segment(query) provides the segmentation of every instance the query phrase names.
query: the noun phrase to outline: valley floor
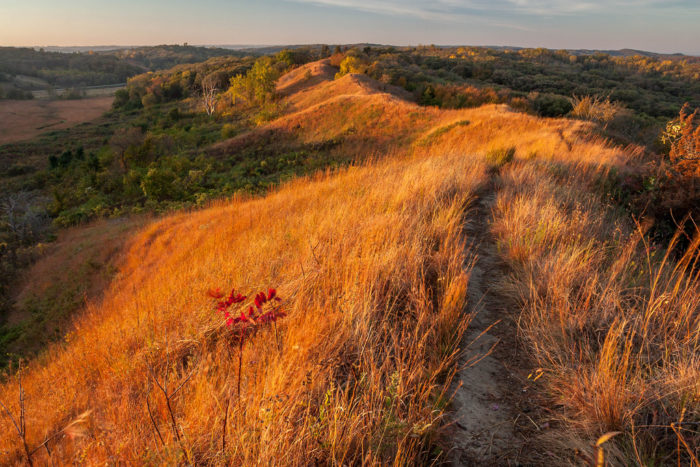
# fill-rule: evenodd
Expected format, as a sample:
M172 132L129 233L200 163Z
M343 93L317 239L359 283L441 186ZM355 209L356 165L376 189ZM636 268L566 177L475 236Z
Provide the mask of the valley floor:
M45 132L67 128L96 119L110 109L113 101L113 96L103 96L82 99L68 100L0 100L0 144L22 141L29 139Z

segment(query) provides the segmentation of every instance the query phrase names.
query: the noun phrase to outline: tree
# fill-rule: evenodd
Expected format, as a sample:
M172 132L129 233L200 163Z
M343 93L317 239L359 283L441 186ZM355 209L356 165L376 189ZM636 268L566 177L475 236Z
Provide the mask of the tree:
M246 75L237 75L230 80L231 85L227 93L231 98L233 104L235 105L238 99L243 99L247 104L252 105L256 103L263 104L275 98L276 82L279 77L279 73L273 65L273 60L269 57L263 57L255 62L252 68L248 71Z
M34 207L35 196L28 192L24 191L20 191L6 196L0 201L0 213L4 215L3 221L5 227L19 244L25 244L30 243L42 233L47 227L46 215Z
M119 156L122 168L125 172L128 170L127 151L134 148L142 143L144 139L143 130L139 127L131 127L127 128L118 128L110 140L110 144Z
M269 57L264 57L256 61L252 68L248 73L252 82L255 98L260 102L265 102L273 98L276 90L276 82L279 77L279 74L273 66L272 59Z
M205 110L207 115L211 116L215 112L216 104L218 97L218 89L216 85L215 77L209 75L203 79L202 84L202 99Z
M342 77L347 74L356 73L365 73L368 67L367 62L363 58L353 55L348 55L340 64L340 71L336 74L336 78Z

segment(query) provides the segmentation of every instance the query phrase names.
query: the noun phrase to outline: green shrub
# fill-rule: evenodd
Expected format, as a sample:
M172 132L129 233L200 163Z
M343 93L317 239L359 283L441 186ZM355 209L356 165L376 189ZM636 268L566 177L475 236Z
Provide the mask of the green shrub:
M231 138L237 135L238 134L238 130L236 126L232 124L228 123L227 123L225 124L224 124L221 130L221 134L222 138L226 139Z
M178 197L177 180L177 176L173 171L168 168L163 169L155 168L150 168L142 180L140 185L143 192L149 199L161 201L160 200L174 199Z
M533 101L533 108L538 115L545 117L560 117L569 113L573 108L571 101L565 97L553 94L537 94Z

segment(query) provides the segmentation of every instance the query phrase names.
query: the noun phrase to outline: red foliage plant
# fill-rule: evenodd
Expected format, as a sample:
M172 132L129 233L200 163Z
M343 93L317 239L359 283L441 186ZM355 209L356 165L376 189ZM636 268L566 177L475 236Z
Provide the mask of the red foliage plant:
M234 288L224 300L225 295L220 288L208 290L208 295L217 300L216 311L223 314L226 326L230 329L237 340L238 350L237 394L239 399L241 394L241 382L243 350L246 337L266 326L273 325L277 344L279 350L279 343L277 332L276 321L287 315L280 304L281 300L274 288L270 288L267 293L261 292L255 295L246 312L245 305L241 305L239 310L233 311L234 305L239 305L245 302L249 297L236 292ZM225 449L228 416L231 398L229 392L223 424L222 449Z
M669 159L671 164L666 169L661 205L667 210L673 210L677 217L681 218L686 215L690 215L696 224L700 219L700 108L690 113L690 108L687 103L681 110L679 118L670 122L662 136L662 140L670 145Z
M663 137L670 142L671 146L670 154L670 159L676 166L680 166L679 170L689 175L700 176L700 108L691 113L689 104L685 104L681 110L678 119L669 123Z
M249 330L256 329L263 325L276 322L276 320L287 315L278 304L281 300L277 295L276 290L272 288L268 289L267 295L264 291L256 294L251 305L248 308L246 314L242 309L239 315L234 317L234 313L231 312L231 306L245 302L248 297L236 292L234 288L225 300L221 300L224 296L220 288L209 290L209 295L213 298L219 300L216 305L216 310L223 314L227 326L238 332L243 340Z

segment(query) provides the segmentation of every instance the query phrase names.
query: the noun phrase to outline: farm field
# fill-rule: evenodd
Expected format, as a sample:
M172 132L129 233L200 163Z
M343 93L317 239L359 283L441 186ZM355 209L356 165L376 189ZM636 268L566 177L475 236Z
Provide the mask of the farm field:
M92 98L69 100L8 100L0 101L0 145L30 139L43 133L49 131L69 128L78 124L96 119L110 109L113 99L112 95Z

